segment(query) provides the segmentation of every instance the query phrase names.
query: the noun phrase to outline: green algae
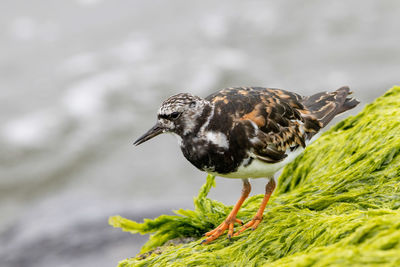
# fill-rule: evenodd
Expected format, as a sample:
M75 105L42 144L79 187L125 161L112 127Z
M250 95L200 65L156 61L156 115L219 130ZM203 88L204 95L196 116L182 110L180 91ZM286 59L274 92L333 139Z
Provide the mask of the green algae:
M207 194L215 182L212 176L207 176L207 183L201 188L198 197L194 199L194 210L180 210L174 212L178 215L163 215L153 220L147 219L140 224L118 216L110 217L110 224L132 233L153 233L141 252L148 252L163 244L168 240L180 237L193 237L198 239L190 243L161 246L156 253L148 253L146 258L142 257L131 258L119 262L120 266L311 266L344 266L348 265L393 266L400 266L400 87L394 87L384 95L365 107L357 116L350 117L334 126L311 145L293 162L286 166L279 179L278 186L271 199L264 214L264 220L255 231L247 231L231 240L221 237L209 245L200 245L201 235L219 224L232 209L217 201L207 198ZM246 221L252 218L262 200L262 194L248 198L237 217Z
M203 185L199 192L198 196L194 198L195 211L181 209L173 212L178 215L162 215L155 219L145 219L143 223L139 223L117 216L110 217L109 222L112 226L122 228L123 231L127 231L134 234L138 233L142 234L155 233L150 236L149 241L142 247L141 254L162 245L169 240L181 237L200 237L209 229L216 225L222 220L224 219L224 214L228 214L230 208L217 201L206 198L212 186L215 186L215 177L208 175L206 184Z

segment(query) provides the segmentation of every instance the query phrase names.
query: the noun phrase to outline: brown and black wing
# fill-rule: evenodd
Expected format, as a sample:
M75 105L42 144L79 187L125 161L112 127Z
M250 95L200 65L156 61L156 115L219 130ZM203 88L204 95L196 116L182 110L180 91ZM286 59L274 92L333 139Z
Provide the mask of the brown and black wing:
M283 90L257 87L246 87L242 88L227 88L205 98L215 104L215 111L222 116L229 113L234 118L227 118L240 124L247 124L248 128L254 131L246 133L250 140L251 152L259 159L269 163L273 163L281 161L287 156L286 151L290 148L294 149L300 146L305 147L306 138L317 132L321 127L320 123L312 116L308 114L301 102L302 98L300 95Z
M298 94L279 89L275 89L258 87L243 87L239 88L227 88L205 98L215 104L215 112L227 119L219 121L221 125L213 125L229 133L229 126L234 125L235 122L248 125L247 129L257 129L252 133L247 131L247 137L251 136L249 145L256 157L266 162L273 163L283 160L287 155L288 149L293 150L300 146L305 147L306 141L312 138L320 129L324 127L337 115L348 110L353 108L358 105L359 101L346 97L351 93L348 87L343 87L333 92L323 92L307 97L303 97Z
M357 100L347 97L350 93L349 87L343 87L333 92L325 92L316 94L309 97L303 97L295 93L279 89L275 89L258 87L243 87L239 88L227 88L205 98L215 104L215 111L226 120L219 120L220 125L213 125L229 133L229 126L235 125L235 122L248 125L248 129L257 129L252 133L247 131L247 137L251 137L249 142L255 156L259 159L269 163L275 163L284 159L287 155L288 149L293 150L300 146L305 147L306 141L311 139L319 130L325 126L337 115L355 107L359 103Z

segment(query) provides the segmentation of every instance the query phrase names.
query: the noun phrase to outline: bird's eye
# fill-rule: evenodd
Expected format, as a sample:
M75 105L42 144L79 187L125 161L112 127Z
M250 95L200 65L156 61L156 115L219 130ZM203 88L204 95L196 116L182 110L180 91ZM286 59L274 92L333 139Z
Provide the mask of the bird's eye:
M173 119L177 119L179 117L180 113L178 112L174 112L170 114L170 117Z

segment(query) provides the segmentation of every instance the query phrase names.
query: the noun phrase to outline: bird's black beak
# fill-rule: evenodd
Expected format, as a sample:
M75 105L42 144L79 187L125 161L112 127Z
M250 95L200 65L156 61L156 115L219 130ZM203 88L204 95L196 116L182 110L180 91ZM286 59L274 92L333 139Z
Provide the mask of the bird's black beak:
M134 145L139 145L164 132L164 128L162 127L158 124L157 124L154 126L148 131L134 142Z

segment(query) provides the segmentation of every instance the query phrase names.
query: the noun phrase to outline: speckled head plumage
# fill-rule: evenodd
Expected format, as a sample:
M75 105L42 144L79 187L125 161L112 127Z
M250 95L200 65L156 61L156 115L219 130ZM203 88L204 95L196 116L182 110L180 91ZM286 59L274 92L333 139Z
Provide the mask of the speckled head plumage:
M203 115L203 112L206 107L210 106L210 103L206 100L197 96L191 94L185 93L179 93L181 94L174 95L165 100L162 104L158 111L157 117L158 119L158 124L162 125L166 130L166 132L172 132L177 134L181 136L186 135L193 132L195 128L198 123L198 118Z
M182 93L171 96L163 101L157 113L157 123L150 130L137 140L133 144L138 145L162 133L168 132L176 134L179 136L187 135L194 132L196 127L199 123L198 118L203 115L204 110L207 110L210 106L209 101L194 95L186 93Z

